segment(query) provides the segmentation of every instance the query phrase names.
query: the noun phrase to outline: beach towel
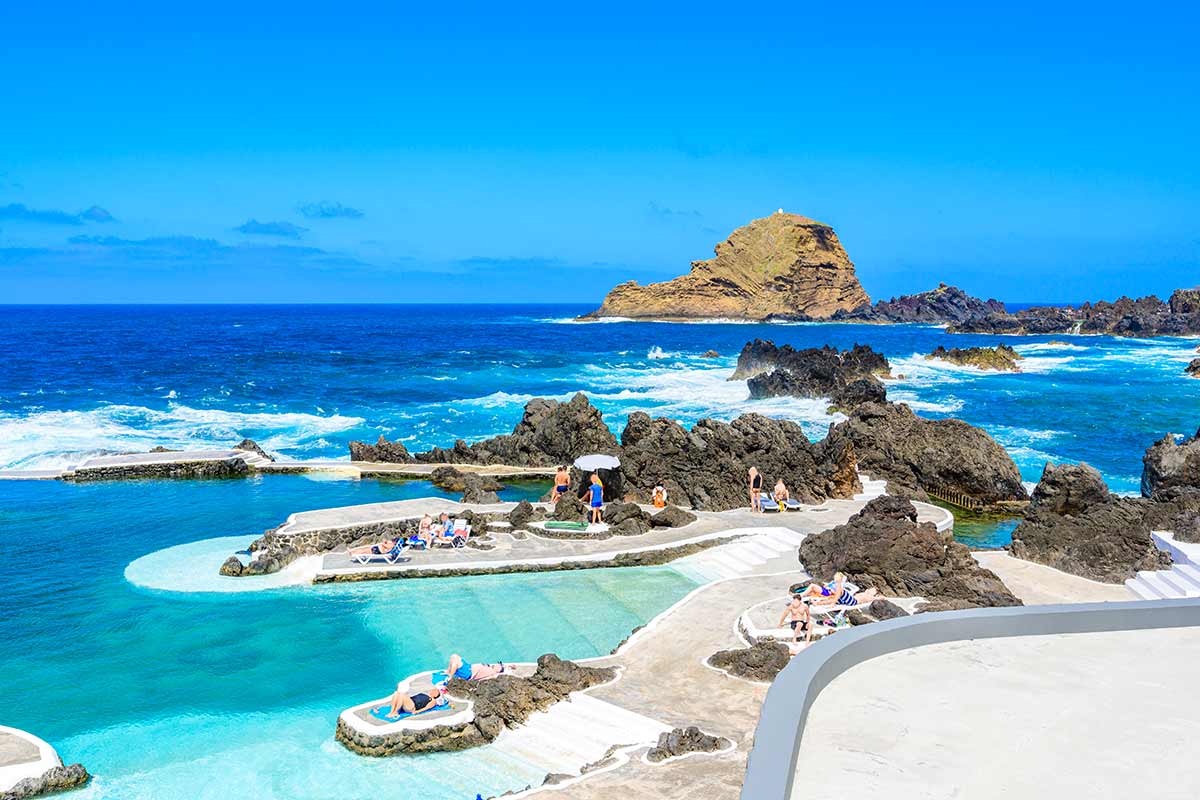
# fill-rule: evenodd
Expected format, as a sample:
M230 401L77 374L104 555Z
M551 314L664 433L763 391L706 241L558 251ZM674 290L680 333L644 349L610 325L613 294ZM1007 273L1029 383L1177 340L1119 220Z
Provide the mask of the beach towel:
M574 521L549 521L544 524L545 529L562 530L576 530L580 531L587 530L588 526L588 522Z

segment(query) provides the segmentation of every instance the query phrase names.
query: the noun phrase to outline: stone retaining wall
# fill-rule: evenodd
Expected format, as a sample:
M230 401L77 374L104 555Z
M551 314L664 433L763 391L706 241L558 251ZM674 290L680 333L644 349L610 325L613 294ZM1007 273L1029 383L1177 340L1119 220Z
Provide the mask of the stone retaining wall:
M244 477L253 470L240 456L223 459L112 465L96 467L81 468L64 474L62 479L77 482L161 478L187 479Z
M742 538L742 536L730 536L658 549L635 552L618 553L607 559L580 561L568 561L545 563L511 563L492 566L450 567L435 569L404 568L363 572L332 574L318 574L314 579L314 583L332 583L403 579L455 577L499 574L532 573L622 567L658 566L712 547L724 545Z

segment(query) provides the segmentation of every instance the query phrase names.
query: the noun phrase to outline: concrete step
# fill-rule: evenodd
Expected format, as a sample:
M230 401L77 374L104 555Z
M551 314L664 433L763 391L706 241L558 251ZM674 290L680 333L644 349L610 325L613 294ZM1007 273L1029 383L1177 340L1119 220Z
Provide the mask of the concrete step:
M1156 594L1161 598L1166 599L1178 596L1174 587L1169 584L1160 577L1160 573L1153 571L1140 571L1137 576L1137 580Z
M1126 586L1143 600L1158 600L1165 599L1138 578L1132 578L1125 581Z
M1189 588L1200 590L1200 568L1189 564L1177 563L1172 567L1172 571L1176 573L1181 579L1190 585Z
M1195 587L1180 573L1174 569L1164 570L1154 573L1156 577L1171 589L1173 597L1186 597L1193 596L1200 593L1200 588Z

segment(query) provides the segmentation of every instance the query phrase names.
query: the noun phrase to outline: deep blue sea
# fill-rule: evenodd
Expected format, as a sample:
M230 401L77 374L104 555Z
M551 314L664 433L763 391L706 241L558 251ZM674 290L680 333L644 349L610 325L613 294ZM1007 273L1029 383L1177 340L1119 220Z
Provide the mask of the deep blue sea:
M628 412L641 410L687 422L754 411L798 420L815 439L835 420L818 400L749 400L744 382L727 381L742 344L756 336L802 346L869 344L887 354L899 376L888 393L929 417L956 416L983 427L1007 447L1031 483L1047 460L1088 461L1119 491L1136 492L1144 448L1165 433L1192 433L1200 422L1200 383L1182 374L1200 340L955 336L922 326L691 324L571 321L585 306L336 306L134 307L0 307L0 469L67 466L94 454L165 447L227 446L248 435L287 459L346 458L348 441L388 435L415 450L509 431L529 398L587 392L618 433ZM384 694L399 677L440 664L454 650L472 658L530 659L550 650L574 658L606 653L631 631L689 592L694 584L669 568L464 579L431 586L284 587L253 592L213 593L210 561L301 510L434 494L426 483L269 476L243 480L88 484L0 481L0 550L7 575L0 599L0 723L27 729L51 741L68 761L82 760L98 777L80 798L371 798L391 796L450 800L492 794L542 780L529 764L486 762L461 754L414 759L361 759L332 740L337 713L350 705ZM938 346L992 345L1004 341L1027 356L1021 374L993 374L928 362L920 356ZM986 525L960 534L994 546L1007 530ZM155 588L147 574L167 574L171 589ZM512 499L538 489L512 487Z

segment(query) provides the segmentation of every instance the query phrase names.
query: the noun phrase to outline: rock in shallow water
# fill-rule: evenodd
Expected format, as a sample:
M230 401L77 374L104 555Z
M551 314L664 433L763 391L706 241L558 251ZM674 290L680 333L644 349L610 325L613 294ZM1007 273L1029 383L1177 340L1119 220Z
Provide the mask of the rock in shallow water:
M661 734L656 745L646 754L649 761L656 763L695 752L712 753L728 747L731 743L728 739L704 733L696 725L687 727L679 727Z
M751 647L719 651L708 658L708 662L711 666L724 670L733 675L751 680L766 682L773 681L776 676L790 661L791 653L787 646L779 641L761 640Z

